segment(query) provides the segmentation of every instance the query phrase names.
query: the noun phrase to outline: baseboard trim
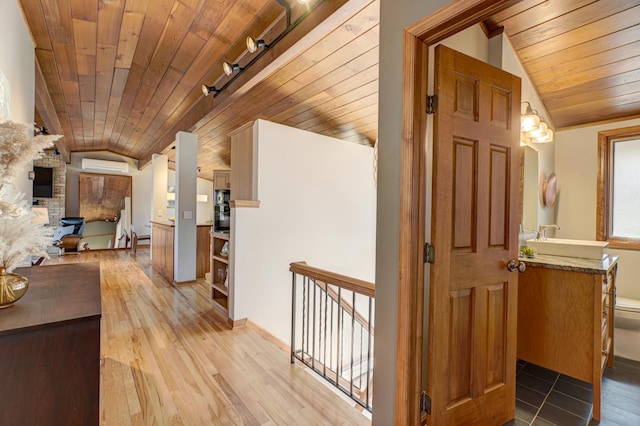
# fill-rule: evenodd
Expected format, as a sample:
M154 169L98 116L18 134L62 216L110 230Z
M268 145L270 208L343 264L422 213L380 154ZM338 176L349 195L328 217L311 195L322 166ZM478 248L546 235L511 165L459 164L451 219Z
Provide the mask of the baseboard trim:
M240 328L241 327L245 327L247 322L247 319L245 318L237 320L234 320L230 318L227 318L227 322L228 326L232 329Z
M291 350L290 345L284 342L271 334L266 330L251 321L247 319L246 322L246 326L254 331L266 340L272 343L284 352L289 355L291 354Z

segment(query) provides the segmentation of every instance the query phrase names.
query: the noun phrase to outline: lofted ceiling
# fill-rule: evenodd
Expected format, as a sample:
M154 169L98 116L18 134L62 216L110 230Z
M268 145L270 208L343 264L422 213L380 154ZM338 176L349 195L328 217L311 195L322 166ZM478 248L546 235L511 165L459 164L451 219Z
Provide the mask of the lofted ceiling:
M20 0L36 46L36 56L44 83L37 86L37 113L49 131L65 134L63 153L106 150L138 159L142 167L149 162L153 153L166 153L172 161L175 153L171 149L177 131L192 131L198 135L200 177L212 179L212 169L228 169L230 165L229 132L254 119L261 118L361 144L373 144L377 135L377 105L379 0L339 0L311 1L306 6L293 0L176 0ZM222 67L223 60L245 66L260 53L248 54L245 41L247 36L264 39L269 44L287 30L286 34L240 75L225 76ZM226 88L215 96L203 96L201 84ZM290 22L288 27L286 8L279 3L291 4Z
M107 150L139 160L140 167L148 164L153 153L166 153L172 161L175 152L171 150L177 130L191 131L198 135L200 177L211 179L211 170L230 168L229 132L254 119L260 118L361 144L373 144L377 137L379 0L312 0L305 7L291 0L19 0L36 46L36 118L52 132L64 134L62 153ZM557 129L640 115L640 8L638 0L524 0L516 2L483 22L490 35L506 32L546 107ZM262 55L247 53L245 38L250 35L268 42L281 38ZM224 75L221 62L254 63L240 74ZM202 83L225 89L206 98L201 92ZM287 15L282 3L291 4L291 23L303 18L299 24L287 26Z
M557 128L573 127L595 122L616 120L640 115L640 0L524 0L484 21L490 35L504 31L508 36L526 71Z

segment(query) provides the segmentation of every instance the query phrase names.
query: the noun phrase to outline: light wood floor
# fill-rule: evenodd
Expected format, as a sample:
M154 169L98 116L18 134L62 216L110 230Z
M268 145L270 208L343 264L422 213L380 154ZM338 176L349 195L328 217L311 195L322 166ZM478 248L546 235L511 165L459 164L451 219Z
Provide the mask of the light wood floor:
M248 327L230 330L211 308L204 281L174 288L150 268L148 249L138 249L137 257L121 250L97 251L50 258L43 267L59 263L100 261L101 265L102 310L101 349L102 358L100 419L102 425L257 425L261 424L282 425L358 425L371 423L362 414L316 380L300 364L290 365L289 355Z

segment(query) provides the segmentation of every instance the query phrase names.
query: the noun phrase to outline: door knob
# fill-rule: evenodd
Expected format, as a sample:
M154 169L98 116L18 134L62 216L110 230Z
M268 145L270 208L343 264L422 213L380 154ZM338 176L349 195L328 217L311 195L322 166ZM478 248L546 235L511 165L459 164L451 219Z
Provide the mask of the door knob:
M507 264L507 268L509 272L513 272L517 270L522 273L526 270L526 265L524 262L520 262L512 259Z

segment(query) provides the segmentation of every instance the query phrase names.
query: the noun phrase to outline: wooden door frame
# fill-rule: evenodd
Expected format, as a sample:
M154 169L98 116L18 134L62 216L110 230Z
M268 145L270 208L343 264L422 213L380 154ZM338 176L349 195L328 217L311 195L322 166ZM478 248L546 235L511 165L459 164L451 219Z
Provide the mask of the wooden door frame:
M421 392L424 301L424 274L423 251L425 240L426 139L426 109L428 54L428 47L462 30L479 22L500 10L519 2L521 0L458 0L448 4L420 20L404 30L403 39L402 124L400 218L399 264L398 279L398 309L396 355L396 380L395 425L417 425L421 422L419 401Z

